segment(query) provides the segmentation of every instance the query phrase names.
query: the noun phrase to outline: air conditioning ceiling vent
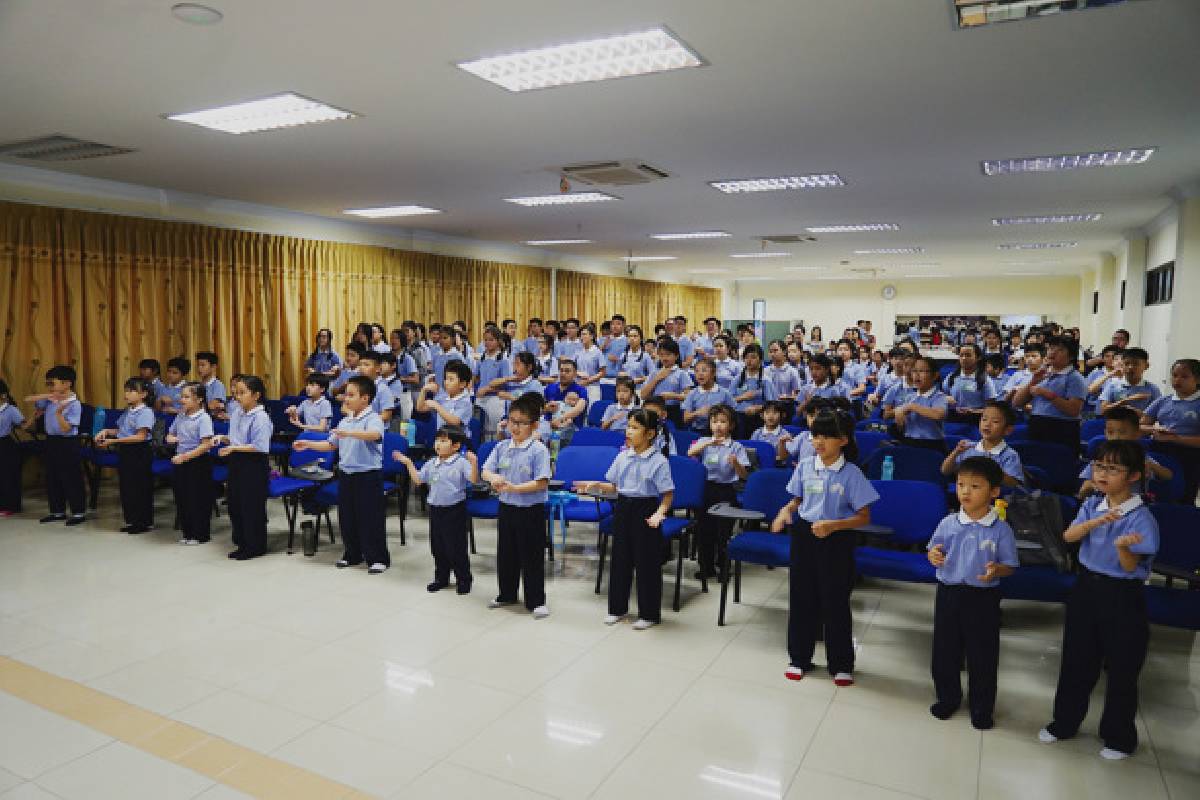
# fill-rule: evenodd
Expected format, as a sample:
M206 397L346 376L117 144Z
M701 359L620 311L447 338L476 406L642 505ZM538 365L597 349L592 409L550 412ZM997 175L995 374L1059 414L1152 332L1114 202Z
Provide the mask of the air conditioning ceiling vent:
M636 159L616 161L603 161L573 164L560 167L557 171L566 179L589 185L618 186L638 185L669 178L670 174L664 170Z

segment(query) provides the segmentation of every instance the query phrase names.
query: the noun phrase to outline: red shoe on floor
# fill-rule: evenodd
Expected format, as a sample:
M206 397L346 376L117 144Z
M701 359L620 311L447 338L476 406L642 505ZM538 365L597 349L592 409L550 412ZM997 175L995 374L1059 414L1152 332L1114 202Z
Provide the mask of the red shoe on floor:
M836 686L844 688L854 685L854 677L849 673L840 672L834 676L833 681Z

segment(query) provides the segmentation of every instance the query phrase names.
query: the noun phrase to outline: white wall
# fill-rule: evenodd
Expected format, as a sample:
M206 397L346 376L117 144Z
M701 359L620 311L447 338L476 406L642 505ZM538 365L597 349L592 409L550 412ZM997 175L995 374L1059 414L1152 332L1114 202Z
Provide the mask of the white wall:
M1151 361L1146 377L1165 389L1168 383L1170 357L1167 346L1171 336L1172 315L1174 308L1174 303L1143 307L1140 338L1137 342L1150 353ZM1179 226L1177 213L1161 216L1152 227L1147 244L1146 271L1151 270L1175 258ZM1144 303L1144 292L1139 292L1138 297L1127 297L1127 302Z

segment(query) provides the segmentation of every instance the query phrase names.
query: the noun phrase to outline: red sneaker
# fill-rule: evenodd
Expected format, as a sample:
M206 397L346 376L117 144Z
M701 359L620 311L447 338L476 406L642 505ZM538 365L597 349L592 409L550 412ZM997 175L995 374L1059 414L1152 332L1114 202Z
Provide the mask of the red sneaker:
M804 669L794 666L788 666L785 671L785 676L788 680L797 681L802 680L805 674Z
M854 681L853 677L850 673L840 672L834 676L833 681L836 686L841 687L848 687L854 685Z

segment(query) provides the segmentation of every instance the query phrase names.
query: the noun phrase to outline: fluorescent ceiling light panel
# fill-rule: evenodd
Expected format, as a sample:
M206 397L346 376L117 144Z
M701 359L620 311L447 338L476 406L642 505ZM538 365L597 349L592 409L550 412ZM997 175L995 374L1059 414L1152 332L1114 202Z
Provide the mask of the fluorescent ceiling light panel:
M1032 224L1061 224L1095 222L1102 218L1102 213L1089 213L1061 214L999 218L993 218L991 223L995 226Z
M517 92L612 79L704 66L705 62L669 30L661 26L642 31L457 63L459 68L512 92Z
M523 243L532 246L574 245L575 244L587 244L592 243L592 240L584 239L549 239L545 240L528 240Z
M855 255L887 255L918 254L924 252L924 247L896 247L894 248L881 248L857 250L853 251Z
M997 245L997 248L1001 250L1032 250L1073 248L1077 246L1079 242L1073 241L1057 242L1008 243Z
M294 93L285 93L260 99L200 111L166 115L168 119L195 125L227 133L238 134L258 132L333 120L351 119L358 115Z
M709 185L722 192L729 194L762 192L801 189L828 188L845 186L843 179L837 173L827 173L799 176L792 176L711 181Z
M398 206L356 209L347 209L342 213L373 219L412 216L444 213L440 210L416 205Z
M980 162L984 176L989 176L1033 172L1053 172L1095 167L1103 167L1141 164L1147 162L1156 151L1156 147L1113 150L1073 154L987 160Z
M570 205L605 202L620 199L612 195L601 192L578 192L561 194L506 198L505 201L527 207L534 207L558 205Z
M729 255L732 258L747 259L778 258L789 257L793 254L786 252L754 252L752 253L738 253Z
M731 234L724 231L697 231L695 232L669 233L659 234L651 234L651 238L659 240L678 240L701 239L728 238Z
M851 224L815 226L805 228L810 233L847 233L868 232L899 231L900 225L893 223L865 223L861 224Z
M629 262L640 262L663 261L674 260L678 258L675 256L669 256L664 255L660 256L623 256L622 260Z

